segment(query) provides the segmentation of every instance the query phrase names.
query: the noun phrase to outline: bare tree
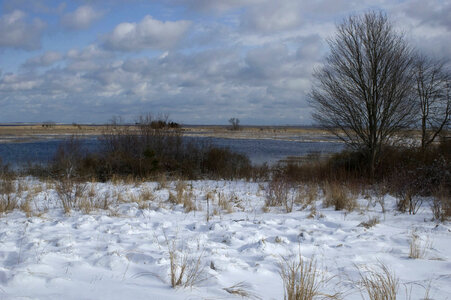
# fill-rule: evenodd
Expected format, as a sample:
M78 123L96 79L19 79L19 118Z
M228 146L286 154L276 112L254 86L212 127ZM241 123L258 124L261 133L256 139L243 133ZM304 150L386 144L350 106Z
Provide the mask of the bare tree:
M229 118L229 122L231 125L231 130L239 130L239 126L240 120L237 118L231 118L230 120Z
M338 26L336 37L329 40L330 52L323 67L315 71L314 76L315 80L313 85L310 102L314 109L313 118L353 148L363 151L367 156L370 174L373 175L383 144L387 143L398 130L405 128L412 124L414 108L412 101L413 82L412 77L412 68L413 60L410 48L402 35L396 32L385 14L373 11L360 16L351 16Z
M444 62L437 61L420 55L416 59L414 67L414 72L416 87L416 93L418 104L420 108L421 144L421 148L423 151L431 144L444 128L449 125L451 110L450 92L451 84L451 76L449 70L446 69Z

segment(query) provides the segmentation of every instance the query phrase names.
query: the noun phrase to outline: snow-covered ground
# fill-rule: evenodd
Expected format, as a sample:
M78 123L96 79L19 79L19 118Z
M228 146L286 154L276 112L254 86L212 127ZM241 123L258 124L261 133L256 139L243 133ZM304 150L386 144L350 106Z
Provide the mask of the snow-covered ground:
M174 204L167 200L171 194L176 195L174 182L163 188L156 183L143 183L138 185L94 183L87 186L85 194L101 204L106 198L108 210L94 209L88 213L77 210L64 214L53 185L30 179L23 179L29 186L20 194L24 203L27 193L32 216L19 209L0 216L0 299L240 299L239 295L229 293L226 288L239 284L254 299L283 299L283 284L279 274L281 258L300 253L307 260L314 256L322 276L328 279L321 289L326 293L342 292L342 299L363 299L358 287L359 273L357 267L374 266L383 263L393 271L400 280L399 299L405 299L406 292L414 299L422 299L428 286L430 299L451 299L451 223L434 223L427 203L416 215L400 214L395 211L395 198L385 196L386 212L382 214L380 205L371 205L363 196L358 200L361 208L351 213L322 207L320 196L316 203L317 213L312 218L310 206L302 211L296 204L292 213L285 213L282 208L263 209L265 199L264 184L235 181L196 181L187 183L186 194L191 193L194 204L198 209L186 213L182 204ZM170 266L169 249L177 248L179 256L183 255L205 267L199 282L188 288L171 288L169 274ZM420 246L426 244L424 258L414 259L408 257L412 232L417 235ZM373 217L379 218L379 223L369 229L359 225ZM223 201L221 209L218 204L219 197ZM207 197L210 205L207 211Z

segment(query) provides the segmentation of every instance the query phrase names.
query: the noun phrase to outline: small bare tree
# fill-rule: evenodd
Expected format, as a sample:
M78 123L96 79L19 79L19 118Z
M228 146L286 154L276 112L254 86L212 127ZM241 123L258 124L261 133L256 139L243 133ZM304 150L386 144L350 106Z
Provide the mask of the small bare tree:
M451 80L450 72L445 68L445 62L437 61L421 55L416 58L414 66L416 89L416 95L420 109L421 143L421 149L424 151L435 139L439 135L441 131L449 125L451 112L451 102L450 98Z
M314 109L313 118L353 148L363 151L367 156L370 174L374 175L374 170L379 157L382 145L388 142L396 132L411 125L413 118L414 106L411 100L413 91L412 68L413 60L410 48L402 35L396 32L384 13L371 11L361 16L351 16L338 26L336 37L328 41L331 51L326 60L325 65L314 73L315 79L311 93L310 102Z
M240 125L239 127L240 120L237 118L232 118L228 120L231 125L231 130L234 130L235 131L240 129Z

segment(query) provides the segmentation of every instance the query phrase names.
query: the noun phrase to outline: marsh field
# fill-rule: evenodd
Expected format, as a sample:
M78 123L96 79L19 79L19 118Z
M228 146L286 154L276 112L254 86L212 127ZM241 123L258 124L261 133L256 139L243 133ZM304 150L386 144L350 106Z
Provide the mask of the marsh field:
M146 154L136 165L131 151L123 166L114 154L111 159L95 161L96 157L84 157L86 142L99 143L98 138L106 133L107 126L56 126L49 128L35 126L1 126L2 146L9 147L10 163L23 147L48 151L43 167L19 171L2 166L0 191L0 294L3 299L31 298L44 299L92 299L96 298L123 299L282 299L293 293L333 299L374 299L370 295L394 295L400 299L447 299L451 293L451 235L449 195L445 186L426 195L413 190L396 192L405 182L393 186L382 180L370 183L335 163L347 159L340 143L321 130L283 127L246 127L236 132L220 126L183 127L180 142L189 149L190 141L209 139L213 142L206 149L188 150L199 153L182 161L197 172L174 173L175 168L185 169L184 165L170 166L172 152ZM106 140L121 149L130 143L136 148L142 147L132 136L142 136L133 130L119 128ZM309 145L310 152L302 150L298 154L307 160L277 163L286 143L295 148ZM178 135L160 135L153 131L145 133L161 141L171 150ZM260 146L267 155L256 160L252 157ZM244 145L239 142L252 144L244 153L234 154ZM107 175L98 165L115 165ZM402 177L404 170L391 170L395 177ZM271 166L260 165L272 157L276 158ZM154 165L158 156L158 167L142 168L140 164ZM24 157L33 157L37 152L30 151ZM316 154L322 150L329 154L323 157ZM223 146L232 150L222 153ZM131 165L136 169L122 169ZM83 138L73 139L74 134Z

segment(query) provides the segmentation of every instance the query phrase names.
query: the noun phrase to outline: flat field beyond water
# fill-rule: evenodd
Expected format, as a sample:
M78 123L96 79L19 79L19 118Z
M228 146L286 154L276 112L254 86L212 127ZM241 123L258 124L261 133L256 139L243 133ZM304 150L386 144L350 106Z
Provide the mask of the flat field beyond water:
M9 199L17 201L18 208L0 215L0 299L241 299L244 294L249 299L284 299L283 282L280 275L280 264L301 254L304 261L315 260L318 291L323 294L338 294L340 299L368 299L359 274L366 276L369 270L380 271L381 263L387 267L397 285L398 299L426 299L448 299L451 293L451 226L449 222L438 223L431 220L432 216L427 199L416 215L401 214L395 210L395 197L354 193L356 204L352 211L339 211L325 207L323 193L311 187L299 187L292 212L287 213L285 207L265 207L266 183L253 183L241 181L187 181L129 182L87 183L81 184L75 205L65 213L61 201L64 189L56 182L44 182L29 178L18 178ZM177 288L171 288L171 268L176 276L185 262L185 274L195 274L192 281L183 278ZM418 257L410 257L413 245L419 250Z
M239 131L232 131L226 126L221 126L182 126L181 131L185 136L197 136L222 138L265 139L297 139L300 137L310 137L316 139L330 138L331 134L322 129L315 128L283 126L243 126ZM4 142L12 142L17 141L17 137L21 140L28 140L45 139L53 137L58 137L70 135L101 135L109 128L104 125L53 125L49 127L45 127L40 124L34 124L30 125L0 125L0 139ZM138 129L136 126L130 124L129 128L132 132Z

